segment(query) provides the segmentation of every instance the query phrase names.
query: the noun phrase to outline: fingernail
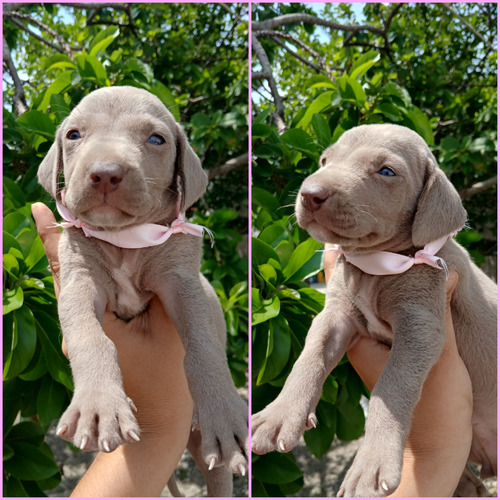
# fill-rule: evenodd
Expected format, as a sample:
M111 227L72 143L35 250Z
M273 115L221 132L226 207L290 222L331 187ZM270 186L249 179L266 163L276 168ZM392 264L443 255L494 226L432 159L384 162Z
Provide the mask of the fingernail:
M210 471L214 468L216 461L216 460L213 456L210 460L209 466L208 469Z
M238 465L238 466L241 476L245 477L246 471L245 467L241 464Z

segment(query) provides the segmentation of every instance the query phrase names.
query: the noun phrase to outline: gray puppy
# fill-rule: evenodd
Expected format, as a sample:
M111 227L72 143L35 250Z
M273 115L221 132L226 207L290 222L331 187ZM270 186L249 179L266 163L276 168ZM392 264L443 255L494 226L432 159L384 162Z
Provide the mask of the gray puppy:
M388 362L371 395L365 438L341 487L340 494L346 496L384 496L394 491L400 481L404 445L410 429L413 409L420 398L423 382L440 355L445 340L446 269L458 271L459 281L451 302L453 320L459 352L471 377L473 389L473 438L469 460L482 465L482 476L496 475L497 294L495 284L472 263L466 251L450 237L466 223L466 213L457 192L439 168L433 155L419 135L404 127L393 125L364 125L348 131L321 155L319 170L304 180L297 199L296 212L298 223L318 241L339 244L341 253L328 284L325 308L313 321L304 349L294 366L278 398L252 419L252 449L260 454L273 450L288 451L295 447L302 433L317 422L314 413L326 377L350 347L362 336L368 336L392 346ZM467 467L460 485L469 493L478 487Z
M132 410L134 406L124 390L115 347L102 330L102 318L106 308L127 322L143 314L154 295L158 296L180 335L186 352L184 366L195 409L190 449L207 479L209 496L227 496L232 494L232 473L245 473L247 468L248 414L247 406L237 393L228 368L225 351L225 321L214 290L199 272L203 239L183 219L183 212L203 194L208 179L181 128L158 98L146 91L130 87L101 88L86 96L58 128L55 141L39 168L39 181L56 200L67 222L59 244L61 291L58 306L60 322L67 345L75 384L73 400L59 422L57 434L84 450L112 451L122 444L140 440L140 430ZM159 232L166 241L148 247L148 240L159 240ZM140 248L126 248L135 239ZM170 230L170 226L178 228L181 232Z

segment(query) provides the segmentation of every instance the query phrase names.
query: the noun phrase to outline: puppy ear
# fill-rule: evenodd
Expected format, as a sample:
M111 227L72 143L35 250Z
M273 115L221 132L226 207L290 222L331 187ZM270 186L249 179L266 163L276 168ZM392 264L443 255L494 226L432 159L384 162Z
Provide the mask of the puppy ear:
M177 145L176 170L177 174L180 178L182 197L181 211L183 212L201 197L205 191L208 183L208 176L202 168L199 158L189 144L186 135L182 129L178 124Z
M39 183L44 187L46 191L54 197L57 201L61 201L59 185L60 177L64 168L63 160L62 141L62 129L64 122L57 129L55 140L39 167L37 175Z
M462 229L467 219L467 215L458 193L446 176L439 168L434 159L429 160L427 179L418 201L412 228L412 239L415 247L421 247L430 242Z

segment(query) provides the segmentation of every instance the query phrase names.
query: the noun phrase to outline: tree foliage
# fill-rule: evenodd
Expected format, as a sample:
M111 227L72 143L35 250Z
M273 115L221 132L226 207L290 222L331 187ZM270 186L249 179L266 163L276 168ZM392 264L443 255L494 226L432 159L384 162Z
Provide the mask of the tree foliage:
M331 4L277 4L254 4L252 28L253 67L252 72L253 215L252 300L253 348L252 352L253 412L259 411L277 396L302 348L313 317L323 307L323 296L301 281L321 270L320 246L294 223L293 210L296 195L303 179L317 168L319 155L345 131L360 124L389 122L404 125L418 132L432 149L439 163L461 194L469 215L469 229L461 232L457 239L469 249L478 264L482 264L486 256L496 256L496 4ZM327 452L334 438L352 439L361 435L365 421L358 401L365 389L345 359L326 380L317 412L319 427L305 433L306 444L318 459ZM253 459L255 496L281 496L297 493L303 486L302 472L291 455L271 454Z
M56 128L82 98L94 89L112 85L131 85L143 88L157 95L183 125L211 180L207 193L191 214L194 221L210 228L215 234L214 247L206 245L202 270L215 287L224 309L228 331L228 359L235 382L240 386L246 383L248 295L247 281L246 234L248 128L247 7L243 4L75 4L71 7L54 4L11 4L4 7L4 108L3 112L4 212L3 260L4 296L4 496L44 496L44 491L55 487L62 477L44 437L52 420L58 418L68 404L73 386L68 363L62 353L52 276L30 212L32 202L43 201L53 207L53 202L37 183L36 174L38 166L53 142Z

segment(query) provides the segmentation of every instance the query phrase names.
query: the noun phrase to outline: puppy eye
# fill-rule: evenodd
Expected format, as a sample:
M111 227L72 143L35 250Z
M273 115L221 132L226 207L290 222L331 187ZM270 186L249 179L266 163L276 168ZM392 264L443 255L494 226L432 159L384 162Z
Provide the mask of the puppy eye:
M380 175L385 176L390 176L388 177L396 176L396 174L393 170L388 167L382 167L378 172Z
M159 135L157 134L152 134L147 141L149 143L155 145L160 145L164 143L165 143L165 139Z
M320 159L320 165L323 166L326 164L326 157L324 157Z
M66 135L66 137L70 140L77 140L81 138L81 137L80 133L76 130L70 130Z

